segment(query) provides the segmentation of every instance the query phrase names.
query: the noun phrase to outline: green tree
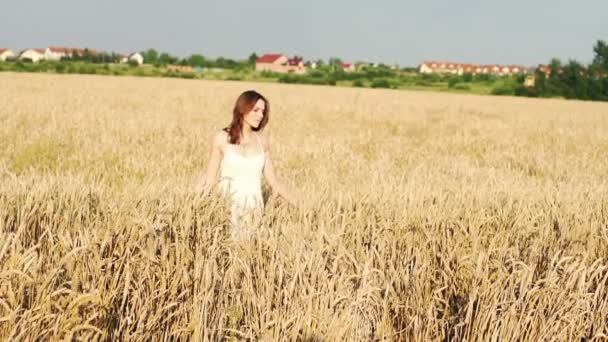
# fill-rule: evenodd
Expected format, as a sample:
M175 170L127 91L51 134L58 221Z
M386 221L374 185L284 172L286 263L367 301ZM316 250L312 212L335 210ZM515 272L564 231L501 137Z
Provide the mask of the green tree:
M341 66L342 62L342 60L340 58L336 57L331 57L329 60L328 64L334 68L339 68Z
M593 49L595 54L593 62L593 65L602 71L608 71L608 44L602 40L598 40L596 44Z
M167 53L161 53L158 59L158 64L164 65L171 64L175 64L178 60L178 58Z
M584 67L578 62L574 60L570 60L568 64L563 68L563 95L568 98L588 99L588 84L587 80L586 71Z
M144 63L150 64L154 64L157 63L158 57L158 53L155 49L151 48L141 53L144 59Z
M197 66L201 67L205 65L206 61L204 56L200 54L192 54L187 60L187 64L193 67L197 67Z
M562 71L562 63L560 59L558 58L552 58L549 65L550 71L551 71L550 78L557 78L558 76Z
M257 59L258 59L258 55L254 52L249 56L248 61L251 64L255 64Z
M93 55L89 49L87 48L85 48L83 52L82 58L84 61L91 62L93 61Z

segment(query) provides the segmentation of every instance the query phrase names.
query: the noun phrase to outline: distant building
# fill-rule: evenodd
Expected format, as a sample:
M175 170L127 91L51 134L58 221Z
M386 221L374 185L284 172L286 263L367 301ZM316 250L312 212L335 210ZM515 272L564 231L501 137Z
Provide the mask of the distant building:
M284 67L288 61L288 57L282 54L266 54L256 59L256 71L267 71L280 72L284 72Z
M442 74L454 74L461 75L465 73L469 73L474 75L479 74L493 74L501 76L516 74L525 74L528 72L526 68L522 66L510 65L479 65L463 63L447 62L425 61L419 67L419 72L423 74L429 74L433 73Z
M355 65L352 63L342 63L341 65L341 69L346 72L353 72L357 69L355 69Z
M540 64L536 69L537 71L542 73L548 76L551 74L551 68L549 66Z
M61 60L63 58L71 58L75 55L79 57L83 57L86 49L79 48L57 47L48 47L45 51L45 59L55 61ZM93 55L97 53L95 50L86 50Z
M19 59L25 60L24 59L32 60L30 61L34 62L38 62L42 60L45 60L45 49L39 48L27 48L29 49L22 50L19 54Z
M120 59L120 63L128 63L129 61L133 61L138 62L136 63L140 65L143 64L144 60L143 56L138 52L134 52L126 56L122 55L121 55Z
M287 72L290 73L303 74L306 72L306 68L304 64L303 59L300 57L294 57L289 59L288 58L287 68Z
M256 71L269 71L281 73L291 73L302 74L306 72L306 68L304 65L303 59L299 57L288 58L285 54L266 54L256 59L256 65L255 67Z
M15 55L10 49L6 48L0 48L0 61L6 61L7 59L14 58L15 56Z

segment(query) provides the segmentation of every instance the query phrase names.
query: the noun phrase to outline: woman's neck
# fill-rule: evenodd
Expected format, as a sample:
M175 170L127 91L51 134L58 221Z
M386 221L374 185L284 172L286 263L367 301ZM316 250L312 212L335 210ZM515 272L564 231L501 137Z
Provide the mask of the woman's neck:
M249 142L255 133L254 132L249 125L244 125L241 132L241 137L247 142Z

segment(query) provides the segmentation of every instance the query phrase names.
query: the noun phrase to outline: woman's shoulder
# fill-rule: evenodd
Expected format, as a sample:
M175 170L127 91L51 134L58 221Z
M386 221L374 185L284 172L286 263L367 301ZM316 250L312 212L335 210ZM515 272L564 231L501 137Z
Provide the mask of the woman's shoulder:
M220 147L226 145L228 142L228 133L224 130L223 129L217 131L213 133L210 139L211 144Z
M267 135L262 132L257 132L257 134L260 139L260 141L264 148L265 149L267 150L270 146L270 139Z

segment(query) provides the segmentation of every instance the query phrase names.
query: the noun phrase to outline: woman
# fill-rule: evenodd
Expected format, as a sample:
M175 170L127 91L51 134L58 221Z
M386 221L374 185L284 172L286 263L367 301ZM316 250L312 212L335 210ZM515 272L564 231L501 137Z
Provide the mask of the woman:
M262 197L261 182L262 174L271 187L275 191L293 205L297 205L297 200L290 190L281 182L275 173L270 156L270 142L261 132L268 122L270 109L269 102L265 97L253 90L249 90L241 94L236 101L233 111L233 118L230 125L212 136L210 140L210 155L206 171L199 179L196 186L197 192L208 193L217 180L219 170L219 188L223 194L229 196L231 204L231 235L234 240L241 240L251 238L260 222L264 206Z

